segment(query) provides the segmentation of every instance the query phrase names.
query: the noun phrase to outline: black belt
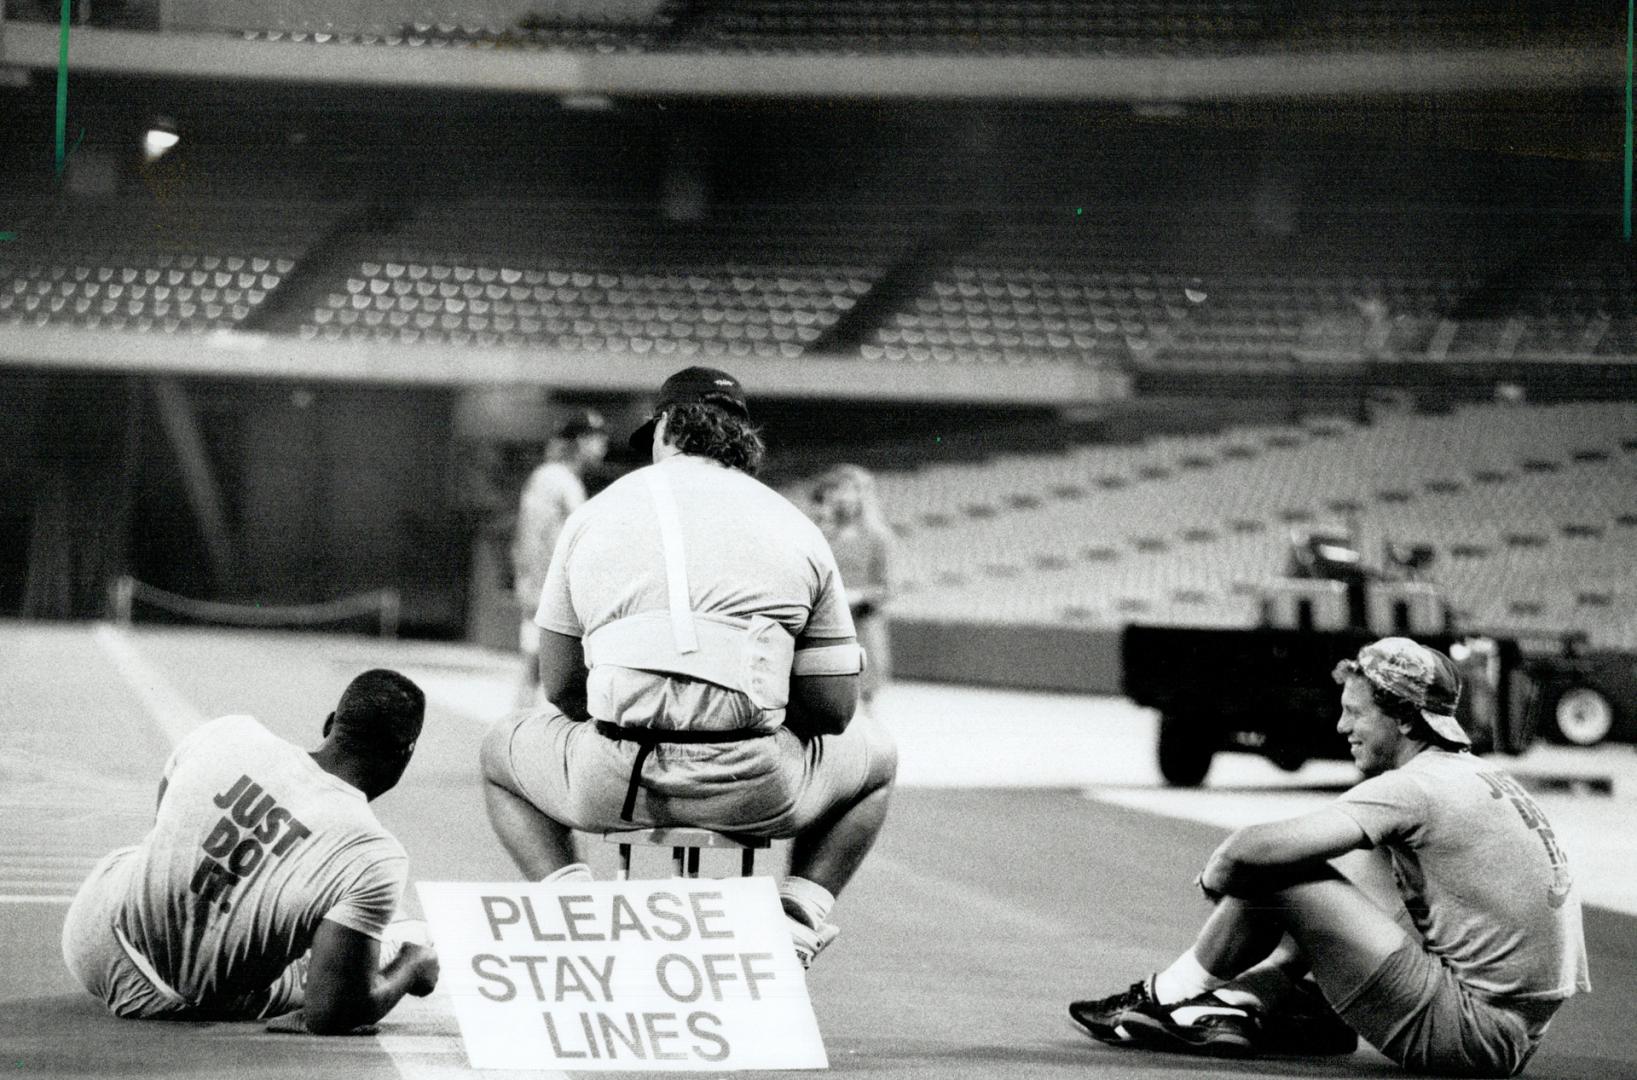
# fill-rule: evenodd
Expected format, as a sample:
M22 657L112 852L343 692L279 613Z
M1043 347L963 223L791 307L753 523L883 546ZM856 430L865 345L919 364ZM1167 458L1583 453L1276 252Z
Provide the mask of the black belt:
M632 821L643 765L655 747L662 744L726 744L770 736L774 732L763 729L703 730L674 730L622 725L597 719L594 723L598 733L613 741L632 741L640 747L634 760L620 819L628 822Z

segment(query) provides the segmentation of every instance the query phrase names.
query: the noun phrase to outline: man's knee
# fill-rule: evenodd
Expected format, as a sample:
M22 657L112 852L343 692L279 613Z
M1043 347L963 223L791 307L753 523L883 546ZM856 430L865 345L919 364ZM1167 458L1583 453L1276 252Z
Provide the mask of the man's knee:
M1286 931L1314 969L1339 967L1355 978L1368 974L1407 939L1407 932L1392 914L1386 911L1340 872L1333 872L1281 889L1271 898Z
M863 733L868 753L867 787L872 791L891 786L895 782L898 763L898 751L896 741L881 722L869 714L865 714L857 721L863 725Z
M484 736L480 748L480 763L483 776L486 781L510 790L516 790L516 781L510 753L516 718L508 716L492 724Z

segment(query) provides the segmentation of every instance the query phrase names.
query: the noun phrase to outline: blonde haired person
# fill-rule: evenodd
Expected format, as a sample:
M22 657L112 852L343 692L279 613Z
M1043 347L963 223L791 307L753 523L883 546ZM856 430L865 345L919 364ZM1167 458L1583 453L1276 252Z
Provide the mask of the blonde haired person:
M895 535L881 513L874 474L855 464L838 464L822 479L817 493L820 524L837 562L860 643L866 653L866 665L861 684L861 698L868 704L887 681L891 670L891 655L885 608L894 588Z

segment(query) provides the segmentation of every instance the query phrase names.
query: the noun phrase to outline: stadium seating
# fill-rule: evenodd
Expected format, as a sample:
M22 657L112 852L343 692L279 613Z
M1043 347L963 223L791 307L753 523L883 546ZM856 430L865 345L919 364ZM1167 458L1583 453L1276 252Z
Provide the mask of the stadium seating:
M298 332L306 337L466 343L482 346L533 347L685 357L707 352L730 357L795 357L820 338L871 286L915 235L903 231L837 223L793 226L754 220L691 225L615 208L484 205L453 208L412 221L389 240L375 245L303 320Z
M90 211L73 216L72 223L41 238L0 246L0 325L64 325L91 329L197 333L241 325L289 275L332 211L317 207L294 210L283 204L259 217L240 203L218 207L190 204L187 213L168 220Z
M345 43L415 48L562 49L602 52L673 51L864 54L1169 55L1228 55L1246 52L1403 47L1515 46L1521 41L1567 44L1595 42L1594 20L1565 6L1420 0L1322 0L1301 4L1269 0L978 0L725 0L708 5L661 2L647 17L588 16L581 4L555 14L549 3L515 24L508 12L471 3L420 10L394 22L378 10L369 25L299 12L241 31L246 39L305 44Z
M1597 643L1637 645L1637 405L1585 403L1535 406L1471 406L1450 415L1387 414L1368 426L1336 420L1157 439L1135 446L1087 445L1064 451L880 475L881 499L901 536L902 595L894 612L912 618L1113 626L1128 622L1248 626L1257 618L1256 583L1284 573L1290 530L1323 523L1352 524L1367 559L1377 563L1386 543L1430 545L1438 556L1430 576L1447 590L1462 626L1513 632L1587 631Z

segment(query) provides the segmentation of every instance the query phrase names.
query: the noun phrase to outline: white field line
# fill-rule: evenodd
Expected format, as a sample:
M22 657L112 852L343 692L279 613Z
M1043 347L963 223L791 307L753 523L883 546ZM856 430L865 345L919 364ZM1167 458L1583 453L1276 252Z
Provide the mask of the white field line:
M131 640L131 635L112 624L105 623L97 625L93 632L94 638L116 668L121 677L138 697L150 717L173 747L207 719L157 668L144 657Z

